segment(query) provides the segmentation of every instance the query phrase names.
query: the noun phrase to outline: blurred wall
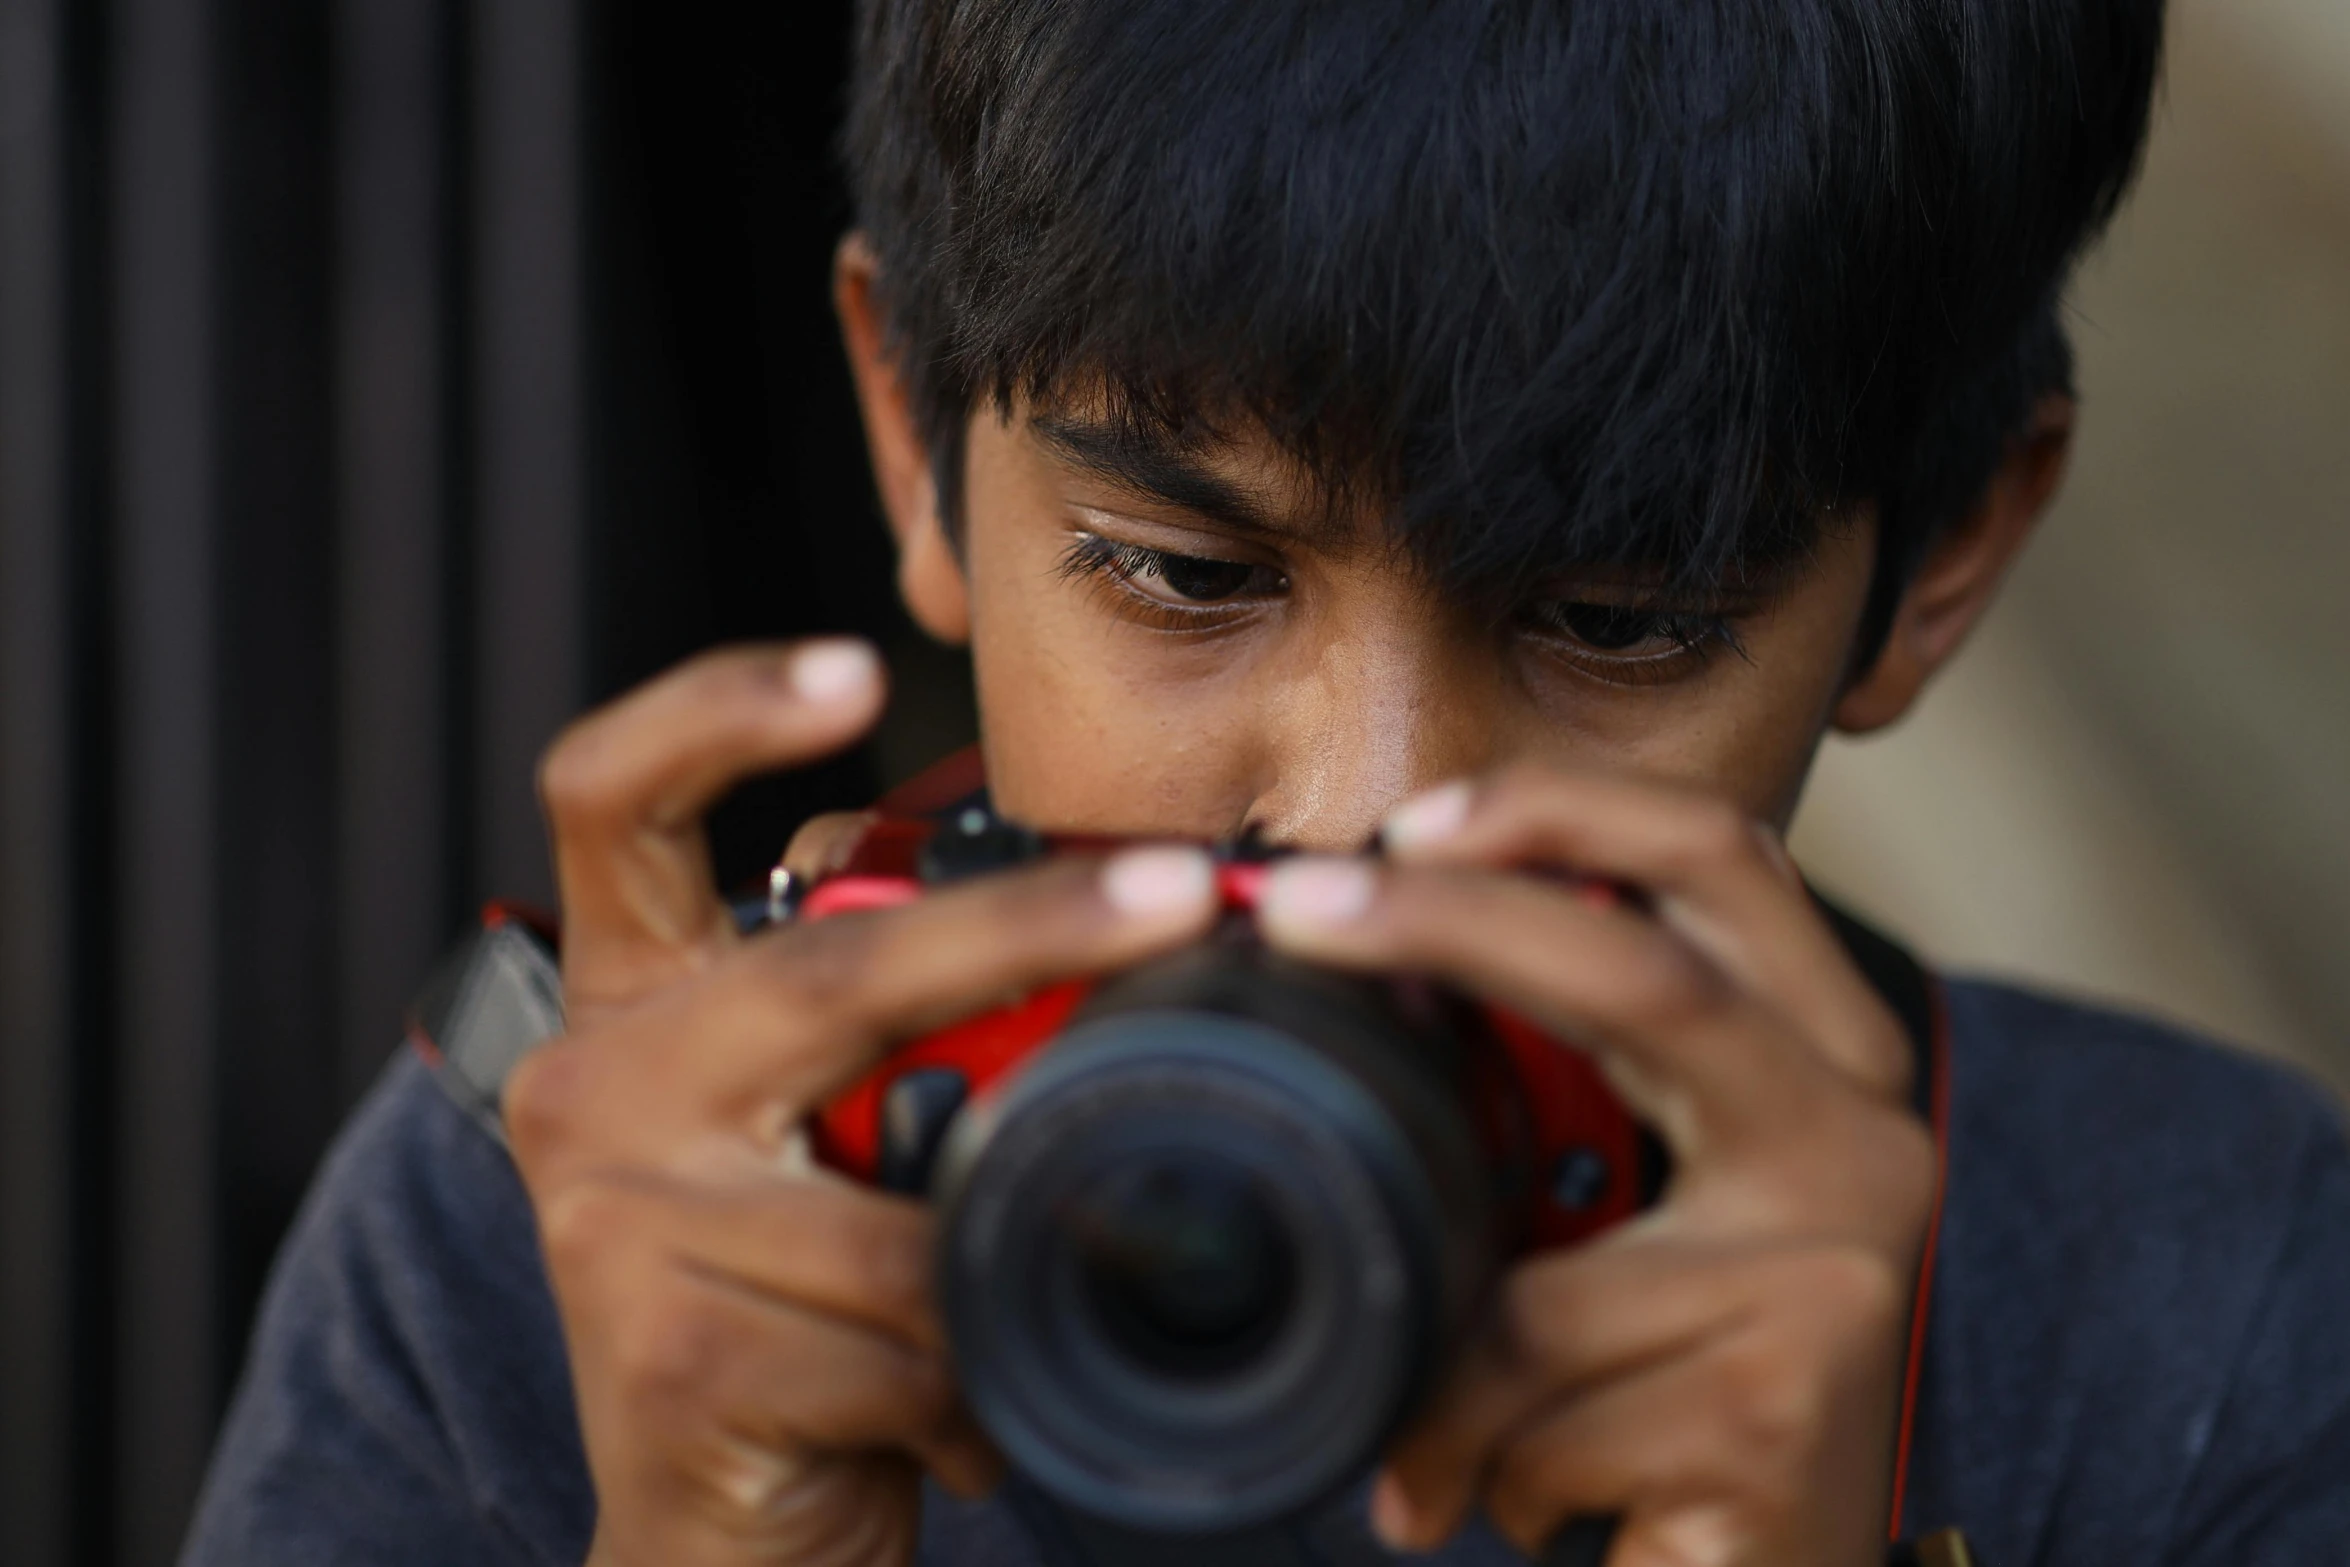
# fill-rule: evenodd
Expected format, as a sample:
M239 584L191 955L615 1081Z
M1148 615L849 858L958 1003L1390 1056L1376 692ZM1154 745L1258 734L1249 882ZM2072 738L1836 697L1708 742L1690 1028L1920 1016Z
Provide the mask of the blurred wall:
M2350 7L2339 0L2177 0L2167 87L2141 189L2081 278L2072 303L2085 416L2069 487L1987 626L1911 722L1886 737L1828 747L1794 837L1799 855L1819 880L1908 932L1940 960L2125 1000L2296 1059L2350 1087L2350 397Z
M846 207L831 162L848 3L674 5L635 0L0 0L0 1562L161 1564L173 1556L270 1257L335 1126L399 1041L404 999L487 894L545 895L549 880L530 776L538 749L578 709L713 641L838 628L901 637L824 284ZM901 722L884 745L742 792L713 826L721 869L748 874L807 812L870 799L888 765L924 743ZM930 711L958 712L951 664Z

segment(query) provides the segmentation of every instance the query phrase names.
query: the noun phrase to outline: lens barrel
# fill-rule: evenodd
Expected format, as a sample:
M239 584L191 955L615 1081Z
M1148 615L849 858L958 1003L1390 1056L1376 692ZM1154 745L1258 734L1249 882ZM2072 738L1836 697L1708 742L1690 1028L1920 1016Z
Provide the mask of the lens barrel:
M1255 1527L1314 1502L1361 1472L1425 1384L1497 1264L1495 1192L1460 1097L1461 1036L1442 1007L1412 1005L1390 986L1308 968L1233 939L1167 958L1104 985L1065 1033L1005 1087L961 1116L940 1158L941 1293L963 1392L1012 1465L1073 1508L1120 1526L1160 1532L1218 1532Z

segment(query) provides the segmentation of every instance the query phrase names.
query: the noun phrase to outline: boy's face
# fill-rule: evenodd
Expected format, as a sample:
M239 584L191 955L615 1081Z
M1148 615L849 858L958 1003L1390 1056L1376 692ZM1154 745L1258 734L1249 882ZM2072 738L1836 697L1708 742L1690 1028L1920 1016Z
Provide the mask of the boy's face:
M1472 612L1428 582L1373 515L1335 514L1270 440L1242 437L1204 452L1140 447L1074 410L978 412L969 424L960 550L942 532L927 458L886 350L869 256L853 235L841 250L835 288L885 511L901 545L900 587L925 630L972 645L989 784L1007 814L1053 828L1210 838L1254 830L1275 841L1324 850L1359 847L1399 801L1434 783L1530 760L1634 775L1734 800L1754 818L1784 827L1825 729L1873 730L1898 718L1979 617L2060 480L2071 432L2071 403L2048 398L1966 519L1950 530L1908 585L1877 660L1856 678L1850 664L1872 577L1876 529L1865 508L1822 529L1816 548L1762 591L1661 614L1634 607L1639 582L1566 570L1507 615Z
M1324 517L1317 495L1267 442L1198 454L1134 451L1078 419L983 414L970 426L962 562L990 782L1000 806L1019 818L1058 826L1213 837L1255 828L1277 841L1334 849L1360 846L1390 807L1425 786L1528 759L1627 771L1736 798L1756 817L1783 824L1846 682L1848 656L1870 582L1872 529L1840 528L1773 591L1741 601L1675 607L1673 616L1631 608L1625 580L1563 574L1512 616L1470 613L1425 579L1372 516Z

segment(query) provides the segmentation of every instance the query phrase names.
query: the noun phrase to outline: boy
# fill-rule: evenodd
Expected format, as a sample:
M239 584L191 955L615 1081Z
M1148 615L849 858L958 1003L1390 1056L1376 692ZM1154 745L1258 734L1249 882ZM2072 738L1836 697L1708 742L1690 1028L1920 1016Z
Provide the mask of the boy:
M1425 972L1534 1016L1587 1047L1672 1152L1674 1180L1651 1214L1587 1246L1525 1262L1354 1509L1389 1546L1494 1562L1595 1514L1622 1518L1610 1562L1858 1567L1902 1537L1959 1525L1989 1563L2313 1563L2350 1541L2350 1171L2339 1126L2304 1086L2149 1026L1980 985L1948 985L1920 1027L1871 942L1825 921L1776 844L1822 731L1890 724L1966 636L2057 486L2073 422L2059 290L2135 166L2159 50L2159 0L1350 0L868 0L850 140L862 226L841 248L835 288L907 605L930 633L973 646L993 800L1025 821L1177 840L1254 832L1310 850L1271 876L1260 922L1272 944L1336 966ZM867 650L821 643L715 653L584 720L542 775L563 895L565 1027L503 1085L510 1154L404 1059L353 1123L287 1248L188 1553L204 1562L1007 1563L1057 1559L955 1398L928 1284L928 1218L902 1199L787 1172L792 1127L905 1035L1057 976L1113 969L1198 936L1212 916L1202 857L1163 846L971 883L904 909L739 938L710 881L697 818L734 781L848 744L883 699ZM1640 910L1587 908L1539 870L1596 873L1643 889ZM1375 1559L1369 1542L1331 1528L1299 1549ZM818 823L792 857L819 868L838 831Z

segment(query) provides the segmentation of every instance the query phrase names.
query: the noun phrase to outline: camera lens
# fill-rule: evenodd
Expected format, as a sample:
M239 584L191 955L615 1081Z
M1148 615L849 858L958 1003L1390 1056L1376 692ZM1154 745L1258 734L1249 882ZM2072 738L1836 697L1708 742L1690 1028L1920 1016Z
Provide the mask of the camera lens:
M1074 1201L1066 1218L1068 1242L1089 1301L1109 1341L1148 1371L1172 1377L1218 1376L1247 1365L1275 1339L1295 1292L1295 1270L1269 1194L1242 1169L1195 1153L1119 1170L1097 1190Z
M940 1293L962 1390L1014 1468L1080 1514L1125 1528L1207 1535L1258 1526L1332 1492L1369 1462L1433 1367L1490 1272L1495 1209L1473 1135L1439 1066L1446 1041L1364 982L1297 968L1249 946L1176 953L1106 985L1052 1047L959 1119L940 1158Z

